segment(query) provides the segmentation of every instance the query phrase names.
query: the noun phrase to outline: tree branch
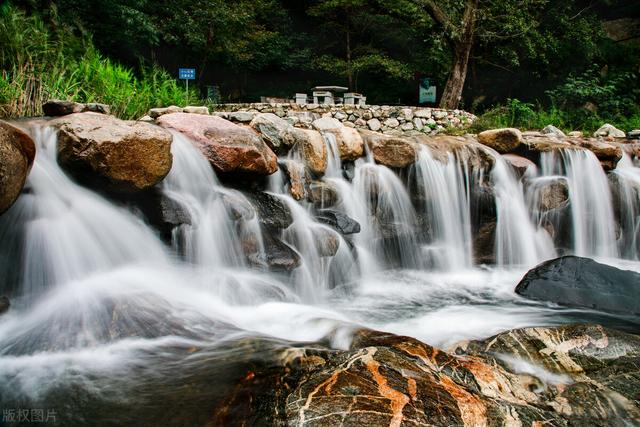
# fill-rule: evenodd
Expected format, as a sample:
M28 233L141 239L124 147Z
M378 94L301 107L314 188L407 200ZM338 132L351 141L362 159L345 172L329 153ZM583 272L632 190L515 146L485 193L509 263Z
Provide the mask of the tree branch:
M452 22L450 18L438 5L435 1L431 0L418 0L416 3L423 7L435 22L442 26L446 33L451 38L455 32L455 27Z

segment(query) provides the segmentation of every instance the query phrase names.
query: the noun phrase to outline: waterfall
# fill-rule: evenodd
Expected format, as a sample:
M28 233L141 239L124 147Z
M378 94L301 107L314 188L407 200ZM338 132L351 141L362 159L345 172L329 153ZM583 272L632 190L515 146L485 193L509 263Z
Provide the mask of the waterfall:
M623 150L623 156L616 168L613 172L613 176L618 178L612 181L612 186L617 196L617 205L615 211L619 212L618 216L620 227L619 249L621 254L624 258L638 260L638 233L640 230L640 168L635 167L630 157Z
M449 153L446 163L434 159L428 147L422 147L418 154L417 160L414 167L418 189L424 199L423 210L431 229L431 241L425 248L426 257L431 260L426 263L440 270L456 270L472 268L471 229L469 197L466 185L468 180L455 156Z
M611 196L608 180L597 158L591 151L567 149L562 151L559 157L551 153L542 153L542 172L544 176L560 175L565 176L568 182L571 213L573 244L573 253L577 256L614 258L618 255L615 233L615 226Z
M16 250L10 257L12 264L3 268L22 271L19 278L22 294L38 294L49 287L84 278L92 273L109 270L122 265L138 263L169 263L169 257L158 239L142 221L132 216L126 209L117 207L111 202L72 181L60 168L56 162L57 138L53 129L46 127L34 127L33 135L37 148L37 157L27 181L28 193L23 195L6 215L0 216L0 235L9 237L16 228L21 228L24 234L21 238L23 246L10 248L4 245L4 236L1 250Z
M242 248L242 240L252 239L256 241L257 251L263 251L263 241L255 209L241 192L224 188L219 182L209 163L193 144L184 136L175 132L172 145L173 165L172 170L163 182L163 190L166 195L175 201L188 212L191 224L182 224L174 230L173 243L176 250L184 252L186 259L198 265L214 267L231 266L243 266L245 257ZM236 211L242 213L239 223L241 228L236 231L231 212L224 201L234 206Z
M555 257L555 251L550 237L545 230L536 228L531 220L525 203L522 183L517 180L505 161L499 155L495 155L495 164L490 176L494 183L495 198L497 217L495 241L495 253L497 263L501 266L532 266L545 259Z

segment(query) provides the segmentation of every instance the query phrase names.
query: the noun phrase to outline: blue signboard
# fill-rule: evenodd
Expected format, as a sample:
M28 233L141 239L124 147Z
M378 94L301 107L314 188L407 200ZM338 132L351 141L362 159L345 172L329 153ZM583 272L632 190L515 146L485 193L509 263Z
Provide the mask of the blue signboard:
M179 79L188 80L195 80L195 69L189 68L180 68L179 71Z

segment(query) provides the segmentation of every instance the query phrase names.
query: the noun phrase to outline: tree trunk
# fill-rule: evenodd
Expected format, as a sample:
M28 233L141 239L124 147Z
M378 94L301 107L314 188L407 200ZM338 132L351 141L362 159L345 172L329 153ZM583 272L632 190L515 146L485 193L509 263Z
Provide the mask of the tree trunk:
M473 42L471 38L470 42L463 42L454 46L454 51L453 66L444 88L440 102L440 107L447 109L456 109L460 102L466 78L470 54Z
M444 88L440 103L440 108L452 109L456 109L460 102L466 78L470 55L474 43L476 16L479 0L466 0L461 29L459 38L455 38L451 44L453 48L453 60L452 69Z
M347 22L346 41L347 67L348 87L351 92L353 88L353 76L352 63L351 40L350 28Z

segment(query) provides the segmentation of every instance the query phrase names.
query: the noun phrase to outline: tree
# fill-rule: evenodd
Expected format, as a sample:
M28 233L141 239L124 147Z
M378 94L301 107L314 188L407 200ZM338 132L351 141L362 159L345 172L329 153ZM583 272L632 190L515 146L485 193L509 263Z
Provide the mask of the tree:
M473 48L478 39L488 39L504 41L517 36L522 37L537 25L534 12L549 0L449 0L443 1L429 0L402 1L394 8L396 12L413 12L417 11L427 14L439 27L450 49L451 58L450 71L441 98L440 104L442 108L457 108L460 102L467 75L470 57Z
M358 77L359 73L370 70L383 71L392 77L407 79L412 75L408 63L392 58L384 48L384 43L380 41L389 28L400 28L400 23L387 13L376 8L368 0L320 0L313 3L308 10L309 15L319 19L320 32L331 37L323 38L318 44L323 46L326 53L315 60L315 65L322 70L345 77L350 90L358 90Z

